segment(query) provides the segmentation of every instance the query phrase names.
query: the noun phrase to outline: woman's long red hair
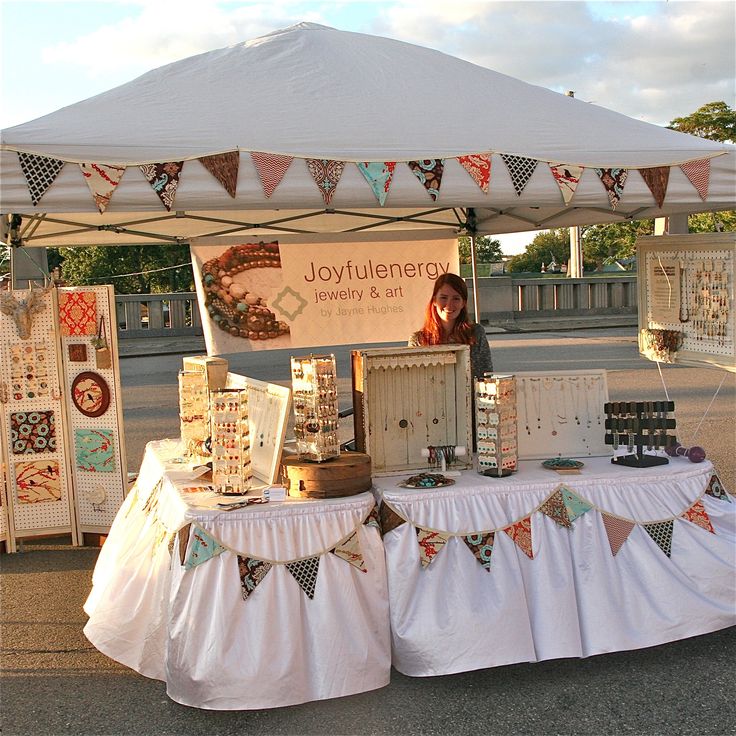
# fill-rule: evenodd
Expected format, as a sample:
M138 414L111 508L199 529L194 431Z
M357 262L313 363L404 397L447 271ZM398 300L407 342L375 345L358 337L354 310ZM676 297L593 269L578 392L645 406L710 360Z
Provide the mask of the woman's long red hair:
M458 275L451 273L445 273L436 279L431 297L426 307L424 323L421 333L423 345L436 345L443 344L443 338L442 323L434 306L435 299L438 292L443 286L447 285L461 295L465 303L457 318L451 335L457 343L470 345L475 343L472 324L469 319L467 309L468 291L464 280Z

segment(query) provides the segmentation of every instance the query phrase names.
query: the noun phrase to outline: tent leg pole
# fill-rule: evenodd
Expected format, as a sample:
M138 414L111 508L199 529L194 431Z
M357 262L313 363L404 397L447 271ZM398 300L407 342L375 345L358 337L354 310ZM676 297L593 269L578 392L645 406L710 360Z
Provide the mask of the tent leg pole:
M474 320L480 324L480 317L478 293L478 284L476 264L476 242L475 233L470 233L470 245L471 265L473 289L473 308Z

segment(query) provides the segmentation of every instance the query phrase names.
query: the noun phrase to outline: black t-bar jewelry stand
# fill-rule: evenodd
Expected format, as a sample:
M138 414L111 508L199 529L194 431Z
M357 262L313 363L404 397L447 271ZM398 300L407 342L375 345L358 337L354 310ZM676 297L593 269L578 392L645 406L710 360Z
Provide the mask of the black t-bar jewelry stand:
M628 447L629 454L613 457L610 462L619 465L641 468L667 464L669 458L645 453L645 449L650 451L664 449L676 443L676 436L667 433L667 429L675 429L676 420L667 416L674 411L674 401L645 401L643 402L609 402L604 404L606 436L605 443L613 446L615 451L621 445Z

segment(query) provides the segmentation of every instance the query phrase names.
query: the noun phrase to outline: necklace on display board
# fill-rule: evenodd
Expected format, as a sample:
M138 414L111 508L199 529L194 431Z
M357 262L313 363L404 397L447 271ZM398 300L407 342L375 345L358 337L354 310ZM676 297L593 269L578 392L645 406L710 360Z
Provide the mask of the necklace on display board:
M541 431L541 386L540 379L536 378L531 378L530 382L539 384L537 386L536 398L533 390L533 386L530 387L530 391L534 410L535 412L537 424L537 428Z

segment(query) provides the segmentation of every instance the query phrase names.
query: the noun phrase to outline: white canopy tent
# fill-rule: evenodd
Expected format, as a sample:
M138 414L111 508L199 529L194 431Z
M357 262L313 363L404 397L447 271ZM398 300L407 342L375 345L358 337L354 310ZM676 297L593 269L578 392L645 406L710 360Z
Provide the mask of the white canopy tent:
M195 56L152 71L128 83L35 120L0 132L0 210L12 224L4 239L17 245L54 246L179 242L215 235L241 236L448 227L491 234L729 209L736 207L736 149L648 124L425 48L393 40L303 23L242 44ZM81 163L125 167L125 171L104 213L100 214L80 167ZM168 212L140 169L140 164L184 161L173 205ZM65 164L34 205L18 154L45 157ZM295 157L280 183L268 198L251 157L251 151ZM236 151L240 164L234 198L196 158ZM305 159L345 161L344 170L329 205L311 176ZM398 162L383 206L354 162ZM440 193L434 200L405 161L444 159ZM584 167L574 196L566 205L549 162ZM491 156L490 187L484 192L457 158L477 154ZM629 170L623 193L614 210L596 168ZM502 153L539 162L518 194ZM670 176L661 208L639 170L666 166ZM704 198L679 165L704 161L710 177Z

